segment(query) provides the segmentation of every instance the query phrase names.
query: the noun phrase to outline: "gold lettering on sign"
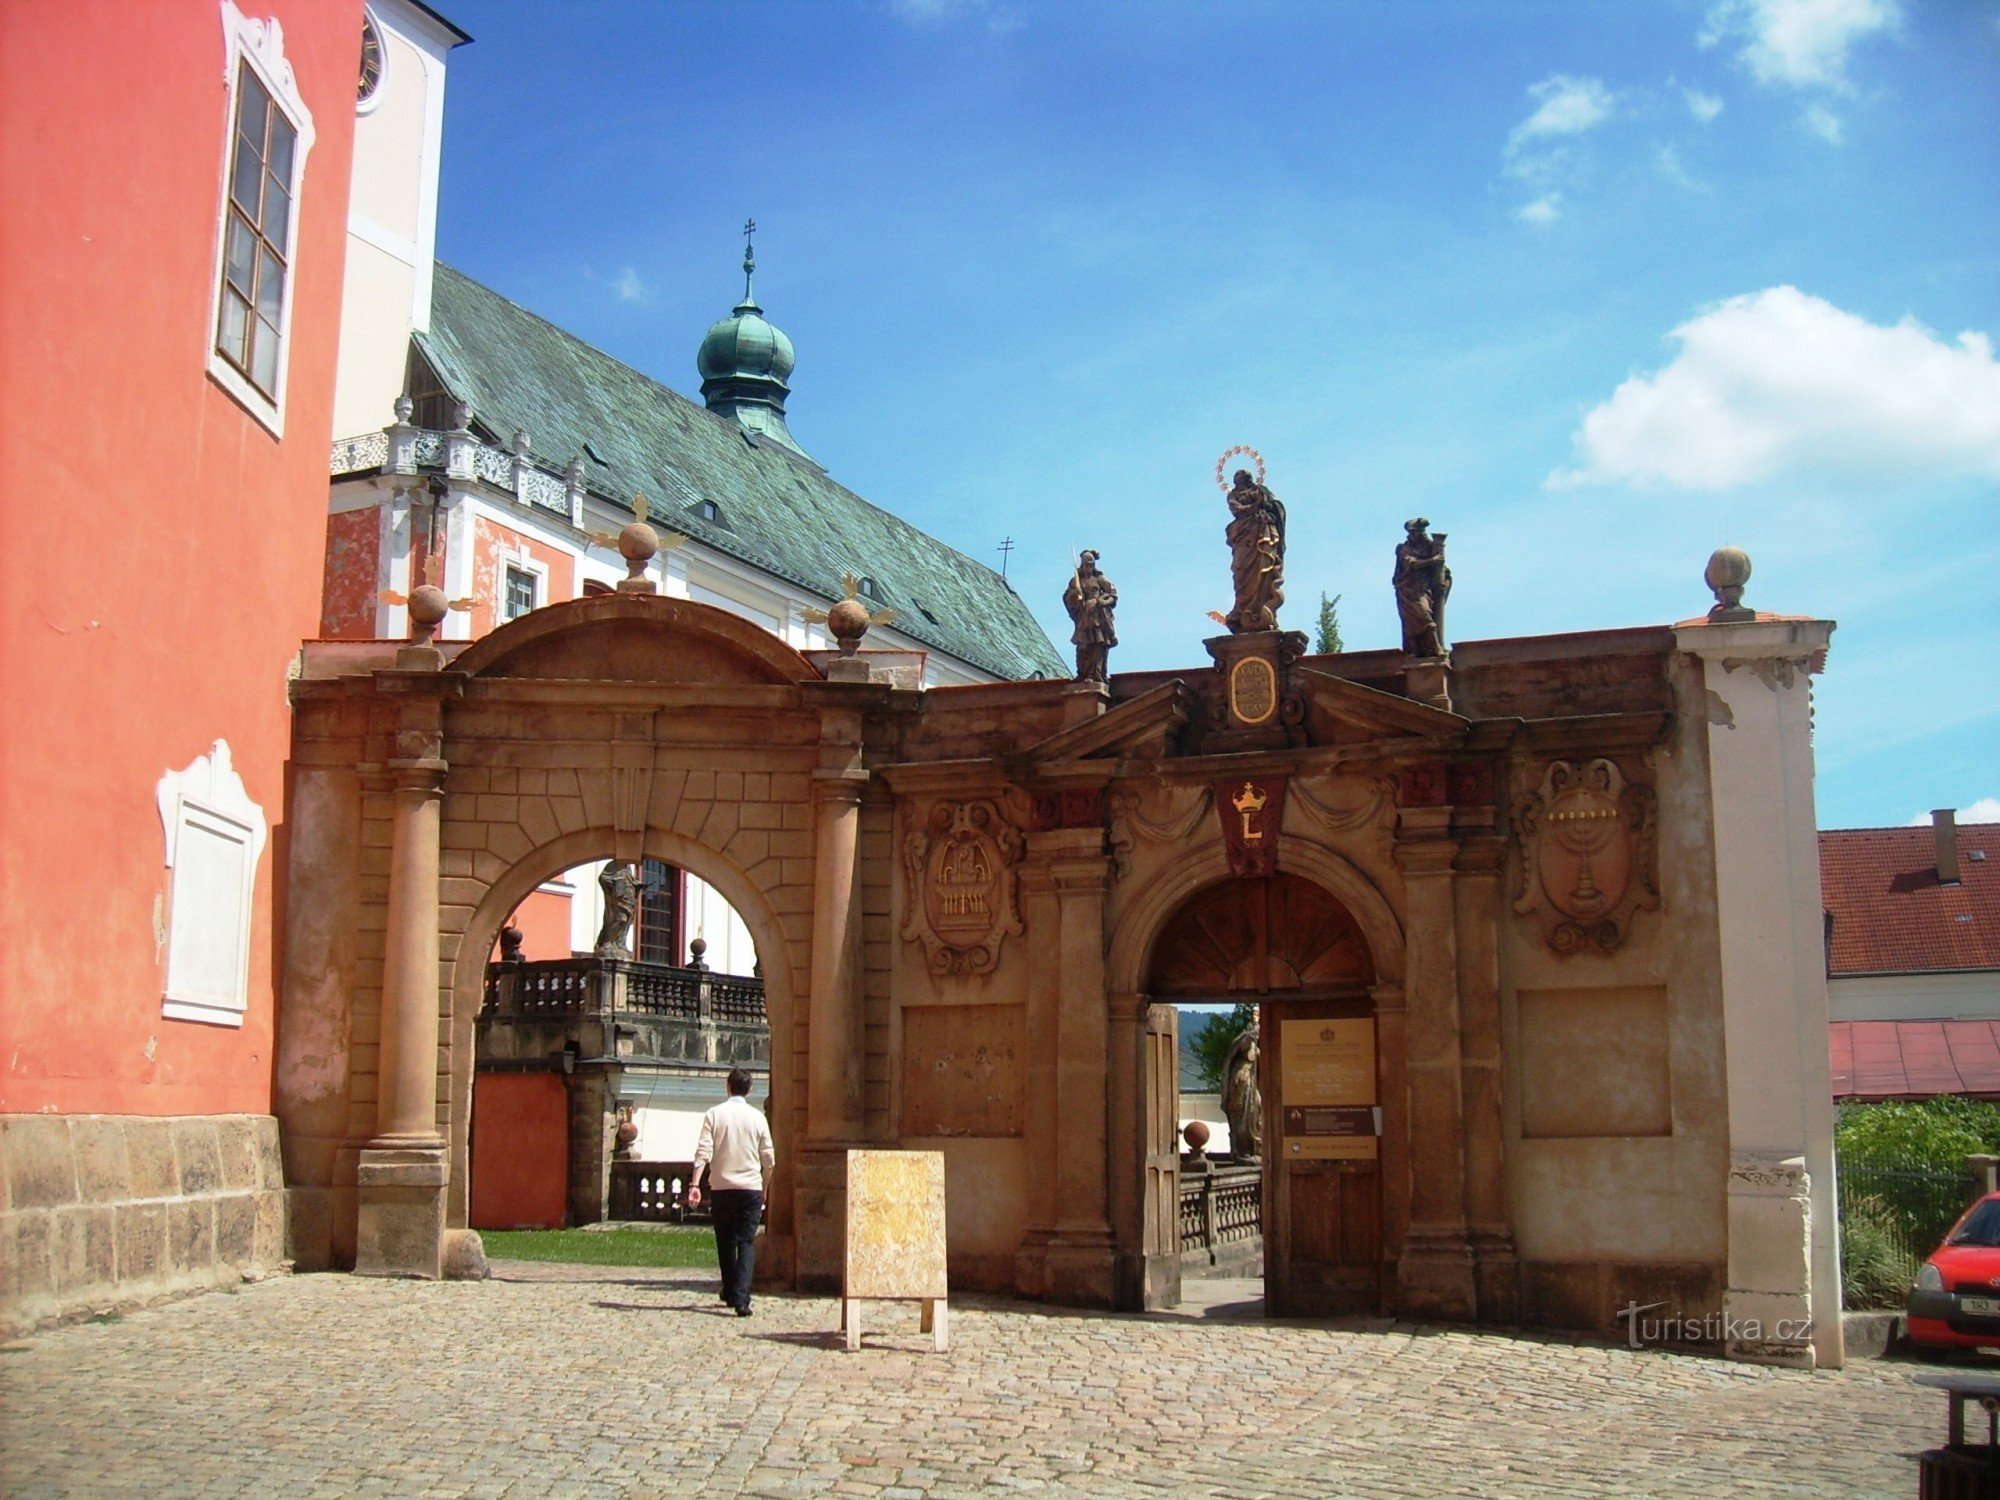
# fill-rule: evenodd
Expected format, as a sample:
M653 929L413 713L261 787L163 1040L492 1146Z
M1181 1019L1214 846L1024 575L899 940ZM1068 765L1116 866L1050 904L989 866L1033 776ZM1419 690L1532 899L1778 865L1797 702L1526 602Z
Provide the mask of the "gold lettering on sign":
M1239 659L1230 670L1228 685L1231 712L1240 723L1247 726L1261 725L1273 717L1278 707L1277 675L1271 662L1261 657L1247 656Z
M1231 800L1231 804L1238 812L1242 821L1242 838L1246 843L1262 841L1263 835L1258 816L1269 800L1267 796L1251 782L1246 781L1241 791Z

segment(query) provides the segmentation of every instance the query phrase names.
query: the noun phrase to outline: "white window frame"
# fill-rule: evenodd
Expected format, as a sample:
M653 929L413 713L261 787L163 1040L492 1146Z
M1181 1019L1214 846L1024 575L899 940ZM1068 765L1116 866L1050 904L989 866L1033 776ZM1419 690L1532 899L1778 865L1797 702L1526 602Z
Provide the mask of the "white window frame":
M155 787L163 827L168 883L164 928L166 943L162 1013L167 1018L240 1028L247 1010L256 874L268 831L263 809L251 799L235 770L227 740L216 740L207 754L198 757L183 771L165 773ZM195 936L202 923L233 923L233 940L219 974L212 965L205 973L198 963ZM235 863L197 887L185 856L193 839L207 840L210 849L236 850ZM201 944L198 951L212 955L211 945Z
M500 559L495 616L498 624L509 623L549 603L550 568L526 554L512 555L503 554ZM508 570L517 571L532 577L534 581L534 602L527 611L517 614L508 614Z
M276 437L283 435L300 253L298 234L306 161L315 137L313 122L284 53L282 27L277 18L248 18L229 0L221 0L221 17L225 41L223 134L214 258L205 332L206 366L209 375ZM290 188L286 273L279 318L279 348L274 394L268 397L217 348L224 279L231 182L237 133L240 77L247 65L295 130L296 140Z

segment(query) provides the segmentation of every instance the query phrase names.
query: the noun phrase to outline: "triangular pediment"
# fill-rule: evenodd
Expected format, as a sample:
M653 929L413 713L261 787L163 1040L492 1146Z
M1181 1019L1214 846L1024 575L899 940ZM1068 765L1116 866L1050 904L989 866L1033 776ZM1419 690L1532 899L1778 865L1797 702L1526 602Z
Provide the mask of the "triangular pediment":
M1176 679L1149 690L1089 720L1063 730L1025 750L1023 758L1038 765L1090 759L1162 758L1172 753L1174 736L1189 718L1188 689Z
M1309 719L1332 724L1339 740L1420 737L1457 737L1469 731L1470 721L1456 713L1351 681L1301 663L1290 670L1290 686L1306 700ZM1315 744L1323 741L1324 735L1314 734Z

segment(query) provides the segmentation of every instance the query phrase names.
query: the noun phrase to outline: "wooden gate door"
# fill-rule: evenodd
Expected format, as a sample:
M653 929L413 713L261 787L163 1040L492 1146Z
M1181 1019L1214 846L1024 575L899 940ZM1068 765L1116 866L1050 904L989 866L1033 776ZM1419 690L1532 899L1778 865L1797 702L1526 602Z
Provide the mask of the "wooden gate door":
M1144 1042L1144 1241L1145 1259L1143 1306L1148 1310L1177 1307L1181 1296L1180 1159L1178 1072L1178 1013L1172 1005L1153 1004L1147 1008Z
M1374 1023L1369 988L1375 979L1372 956L1352 915L1326 890L1293 874L1227 880L1191 896L1164 927L1150 966L1149 991L1156 998L1257 1002L1261 1007L1259 1082L1263 1105L1263 1214L1266 1310L1272 1315L1334 1315L1377 1311L1381 1284L1381 1221ZM1148 1192L1155 1175L1148 1155Z
M1267 1003L1263 1013L1260 1071L1266 1111L1265 1178L1265 1299L1271 1316L1327 1316L1377 1312L1381 1298L1381 1203L1374 1022L1366 1001Z

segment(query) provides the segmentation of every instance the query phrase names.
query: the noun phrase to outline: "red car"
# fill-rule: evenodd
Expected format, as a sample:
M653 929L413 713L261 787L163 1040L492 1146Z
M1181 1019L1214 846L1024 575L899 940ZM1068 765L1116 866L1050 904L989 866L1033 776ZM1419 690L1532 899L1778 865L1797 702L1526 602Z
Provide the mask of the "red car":
M2000 1192L1987 1195L1971 1206L1947 1235L1944 1242L1919 1269L1907 1306L1908 1337L1921 1346L2000 1349Z

